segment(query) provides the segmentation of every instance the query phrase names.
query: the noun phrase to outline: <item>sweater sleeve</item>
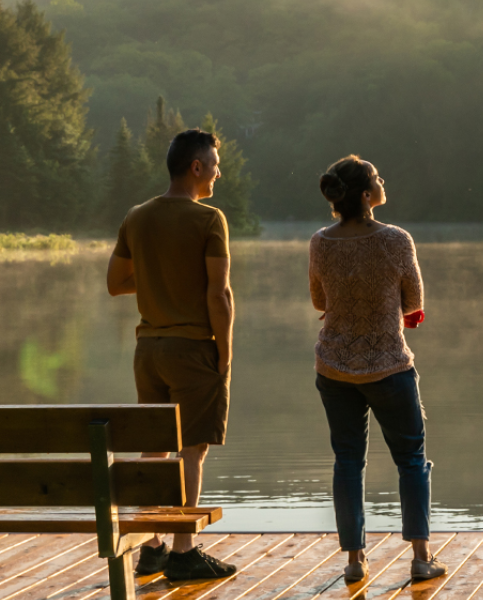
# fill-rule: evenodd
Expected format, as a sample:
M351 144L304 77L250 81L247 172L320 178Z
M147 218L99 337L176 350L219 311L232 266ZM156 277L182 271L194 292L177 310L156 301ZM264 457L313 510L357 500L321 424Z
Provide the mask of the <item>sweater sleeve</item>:
M423 283L420 268L417 259L415 244L411 236L405 232L405 241L402 254L401 302L403 315L407 315L423 309L424 305L424 300Z
M315 309L321 311L325 311L326 307L326 298L320 276L320 238L316 233L311 239L309 255L309 283L312 302Z

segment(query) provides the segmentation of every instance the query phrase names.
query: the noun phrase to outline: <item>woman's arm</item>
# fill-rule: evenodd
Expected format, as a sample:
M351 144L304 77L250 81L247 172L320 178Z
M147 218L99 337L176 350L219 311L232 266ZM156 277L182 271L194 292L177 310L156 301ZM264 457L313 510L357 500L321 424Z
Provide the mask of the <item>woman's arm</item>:
M402 268L401 291L401 302L403 315L408 315L424 309L424 296L423 283L421 273L417 259L415 244L411 236L405 232L406 234L405 242L402 253Z
M320 248L318 240L314 234L310 244L309 257L309 285L312 302L315 309L321 311L325 311L326 307L326 298L320 277L320 270L319 266L320 262Z

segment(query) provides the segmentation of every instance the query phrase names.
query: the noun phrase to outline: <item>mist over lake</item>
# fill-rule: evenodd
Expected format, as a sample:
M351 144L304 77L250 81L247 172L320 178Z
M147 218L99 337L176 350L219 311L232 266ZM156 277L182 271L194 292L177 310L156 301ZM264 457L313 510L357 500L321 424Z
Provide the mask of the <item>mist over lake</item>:
M262 240L234 240L231 244L236 315L231 409L226 447L212 447L205 468L203 503L227 506L227 526L236 531L246 527L243 510L267 509L257 513L265 528L282 528L281 509L292 509L301 529L332 525L331 486L333 459L325 416L314 382L313 349L321 322L310 301L307 279L308 235L319 227L317 223L267 226ZM74 254L34 253L15 257L5 252L0 254L0 285L3 293L0 308L1 339L0 386L2 404L69 403L136 403L132 364L138 315L134 297L110 298L105 288L105 273L111 245ZM428 457L434 462L432 499L437 529L482 527L483 480L478 476L483 418L481 395L483 380L483 238L477 226L410 228L414 235L426 290L426 321L416 330L406 330L407 341L415 353L423 403L427 411ZM400 529L396 472L376 422L372 419L366 494L369 510L369 528ZM294 240L266 239L290 234Z

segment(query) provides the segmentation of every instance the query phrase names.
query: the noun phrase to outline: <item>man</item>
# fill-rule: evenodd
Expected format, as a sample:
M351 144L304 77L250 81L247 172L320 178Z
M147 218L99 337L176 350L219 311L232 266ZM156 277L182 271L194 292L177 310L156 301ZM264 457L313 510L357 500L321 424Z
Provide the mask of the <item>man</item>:
M120 229L117 243L109 263L107 279L108 291L113 296L136 293L141 320L137 330L137 344L134 362L135 377L139 403L176 403L180 405L183 447L180 456L184 459L187 506L197 506L201 490L202 466L210 444L224 444L229 402L230 365L232 356L233 298L229 280L230 260L226 219L220 210L200 203L200 199L212 197L214 184L220 176L218 149L220 144L215 135L195 129L178 134L172 141L166 158L171 182L166 193L130 209ZM136 571L141 574L150 574L164 570L169 579L193 579L207 577L225 577L235 572L237 567L222 562L201 552L194 544L192 534L175 534L172 552L157 535L142 548Z

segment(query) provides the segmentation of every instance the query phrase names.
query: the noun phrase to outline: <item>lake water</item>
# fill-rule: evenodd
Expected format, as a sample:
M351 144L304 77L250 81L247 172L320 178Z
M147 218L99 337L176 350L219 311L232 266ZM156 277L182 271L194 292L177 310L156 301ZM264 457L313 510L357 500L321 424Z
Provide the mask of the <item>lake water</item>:
M236 302L236 319L231 408L227 446L211 448L205 468L203 503L225 506L225 519L215 527L217 531L296 531L335 530L330 486L333 460L322 404L314 386L313 349L320 324L310 302L307 281L307 254L309 233L317 228L316 224L294 225L290 239L290 226L267 227L262 240L232 241L232 280ZM105 286L105 273L110 247L88 250L72 256L40 254L0 255L1 304L0 375L1 403L129 403L137 401L131 366L135 343L134 331L138 318L134 297L109 298ZM427 411L428 455L433 462L433 529L482 529L483 521L482 433L483 429L483 241L477 225L452 229L414 228L426 290L426 320L422 328L407 331L408 342L416 355L416 366L420 374L422 398ZM396 474L377 424L373 419L366 490L368 530L401 530Z

